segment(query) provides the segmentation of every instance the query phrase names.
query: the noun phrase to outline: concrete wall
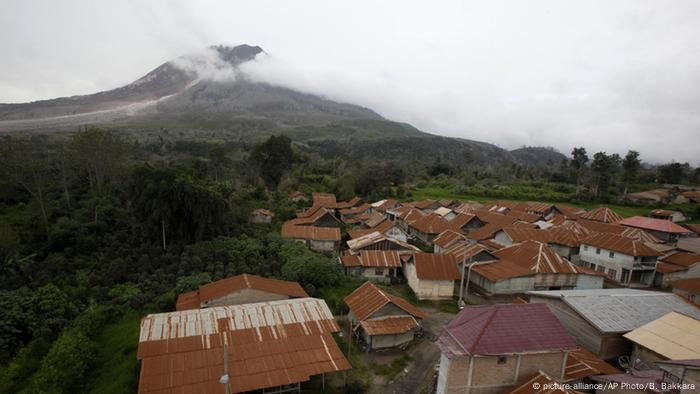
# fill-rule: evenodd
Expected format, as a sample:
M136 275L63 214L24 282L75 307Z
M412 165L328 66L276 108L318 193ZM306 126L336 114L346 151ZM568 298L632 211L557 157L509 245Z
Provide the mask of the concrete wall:
M450 359L444 356L441 357L437 393L453 393L492 394L501 393L529 378L541 370L550 375L557 378L561 377L567 356L565 352L548 352L544 353L535 353L498 356L463 356ZM470 372L469 363L473 363Z
M579 274L576 280L576 289L599 289L603 288L604 281L604 277L602 276Z
M219 298L211 300L204 304L209 307L233 305L237 305L249 303L262 302L281 300L289 299L289 296L266 292L254 289L242 289L242 290L231 293Z
M450 280L445 281L433 280L419 280L416 275L415 265L412 263L406 263L404 266L404 274L409 285L416 295L419 300L439 300L452 299L454 295L454 281Z
M308 243L309 247L314 250L319 251L334 251L338 249L338 242L334 241L309 240Z
M412 330L401 334L387 335L375 335L368 338L368 344L372 350L389 348L399 346L403 344L407 343L413 340L414 336L414 331Z
M622 253L588 245L582 245L580 249L580 261L590 264L595 264L597 271L599 267L605 267L605 273L610 277L608 273L611 268L616 271L612 279L619 282L622 280L622 269L629 270L631 276L633 270L640 270L640 268L635 269L634 264L641 263L641 259L636 262L634 257ZM647 269L642 275L642 282L651 285L653 282L654 269ZM612 251L614 257L609 257ZM595 252L600 249L599 253Z

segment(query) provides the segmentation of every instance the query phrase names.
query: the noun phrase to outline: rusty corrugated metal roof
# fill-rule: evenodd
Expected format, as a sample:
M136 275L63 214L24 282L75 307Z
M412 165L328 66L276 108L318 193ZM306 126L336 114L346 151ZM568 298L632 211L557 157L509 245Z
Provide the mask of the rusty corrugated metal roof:
M615 223L623 219L623 217L607 207L598 207L580 216L581 218L598 222L609 223Z
M413 255L413 260L415 264L417 279L426 280L456 280L461 278L460 274L455 256L450 254L434 253L417 253Z
M568 380L580 379L586 377L603 374L616 374L622 372L617 369L603 360L597 357L596 355L584 348L581 347L576 350L569 353L567 360L565 372L565 379Z
M281 234L283 238L288 238L316 240L329 241L341 241L341 233L339 228L321 227L302 225L295 225L288 222L282 225Z
M411 315L418 318L424 318L428 315L405 300L399 297L388 294L383 291L371 282L368 281L356 289L344 299L349 308L358 320L364 320L383 307L390 302Z
M505 391L504 394L582 394L581 392L569 389L562 383L540 370L540 371L531 378L510 391Z
M408 315L406 316L391 316L368 320L364 320L360 322L360 325L368 335L383 335L400 334L414 329L418 327L418 324L413 316Z
M643 229L675 234L686 234L693 232L683 227L668 220L651 218L639 216L634 216L622 220L616 223L625 226L634 227Z
M630 256L659 256L662 254L654 249L648 246L643 242L638 240L608 233L596 233L585 238L580 242L583 244L606 249L626 254Z
M349 364L336 344L331 334L340 330L324 300L310 298L268 302L148 315L141 321L141 330L137 356L142 360L139 393L184 392L223 392L225 387L217 382L224 373L224 344L228 345L230 385L232 392L236 393L296 383L309 380L312 375L350 369Z

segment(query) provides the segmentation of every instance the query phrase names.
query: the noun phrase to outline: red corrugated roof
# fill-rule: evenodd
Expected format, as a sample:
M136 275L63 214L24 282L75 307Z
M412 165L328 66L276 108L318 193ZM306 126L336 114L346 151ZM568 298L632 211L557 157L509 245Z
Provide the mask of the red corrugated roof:
M686 279L682 279L670 282L670 283L673 288L677 288L688 291L693 293L700 294L700 278L690 278Z
M443 248L447 248L455 242L466 241L466 237L462 234L453 230L446 230L441 233L433 240L433 244L439 246Z
M618 252L637 257L656 256L660 256L661 253L645 244L644 242L630 238L608 233L595 233L582 240L582 244L588 245Z
M198 291L180 294L176 306L176 310L199 309L202 303L225 296L232 293L245 289L253 289L276 294L284 295L292 298L307 297L309 296L297 282L286 281L247 274L243 274L224 279L200 286Z
M573 350L578 347L575 341L570 337L557 318L548 308L546 304L536 303L534 304L504 304L469 306L462 310L457 317L448 324L444 333L440 336L438 343L443 353L449 357L462 354L489 355L567 350Z
M617 374L621 372L617 369L603 360L599 358L594 354L586 349L582 347L568 354L565 375L565 380L570 380L579 379L591 376L603 374Z
M685 267L689 267L697 263L700 263L700 255L692 253L684 252L675 252L661 258L660 261L668 263Z
M419 327L413 316L407 315L409 316L391 316L368 320L364 320L360 322L360 325L368 335L382 335L401 334Z
M461 278L457 263L455 256L447 254L427 253L417 253L413 255L413 260L415 264L417 279L426 280L456 280Z
M640 216L635 216L620 220L617 224L626 226L639 228L643 229L675 234L684 234L691 233L691 231L679 225L667 220L651 218Z
M345 255L340 258L344 266L351 267L359 266L369 268L373 267L380 268L396 268L401 267L401 261L397 251L361 251L355 255Z
M339 228L309 226L303 225L295 225L287 221L282 227L281 232L282 237L288 238L329 241L341 241L341 233Z
M400 297L394 296L386 293L371 282L367 281L344 299L349 308L358 320L365 320L387 304L392 303L414 317L421 318L427 317L427 314Z
M581 215L580 218L599 222L608 223L614 223L619 221L623 219L623 217L607 207L598 207L586 213Z

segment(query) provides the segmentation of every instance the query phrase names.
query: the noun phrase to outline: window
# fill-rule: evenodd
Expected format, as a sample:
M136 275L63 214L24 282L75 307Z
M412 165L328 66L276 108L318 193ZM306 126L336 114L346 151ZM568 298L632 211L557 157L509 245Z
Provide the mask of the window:
M595 270L596 269L596 265L592 263L590 264L590 268Z
M603 266L598 266L596 269L596 271L604 273L605 271L605 267Z
M588 246L586 245L583 246L584 251L587 251L588 250Z
M634 259L634 261L639 261L639 257L635 256Z
M609 254L609 258L614 258L615 254L613 251L610 251Z
M596 254L600 254L601 250L600 248L596 248Z
M607 274L610 279L616 279L616 270L614 269L609 269Z
M507 357L503 356L499 357L498 358L497 363L500 364L505 364L507 361Z
M378 269L375 269L375 275L378 276L384 276L384 269L380 268L376 268Z

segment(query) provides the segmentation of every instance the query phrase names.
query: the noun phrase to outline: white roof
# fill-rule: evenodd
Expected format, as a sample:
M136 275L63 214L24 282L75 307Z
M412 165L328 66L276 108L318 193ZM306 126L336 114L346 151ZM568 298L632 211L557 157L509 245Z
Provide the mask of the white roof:
M324 300L306 297L293 299L228 306L180 311L147 315L141 322L139 342L195 336L199 336L218 333L220 328L220 319L225 319L229 327L234 330L250 328L275 327L285 324L300 323L305 326L323 320L334 320L333 315Z
M660 317L673 311L680 312L700 319L700 309L686 302L675 294L660 292L631 289L593 289L591 290L534 291L527 292L529 295L560 299L577 312L585 319L602 332L629 332Z
M451 209L444 207L440 207L436 209L433 212L443 217L453 212Z
M382 200L375 202L371 204L372 207L376 208L380 206L386 202L387 200L385 199L383 200Z

